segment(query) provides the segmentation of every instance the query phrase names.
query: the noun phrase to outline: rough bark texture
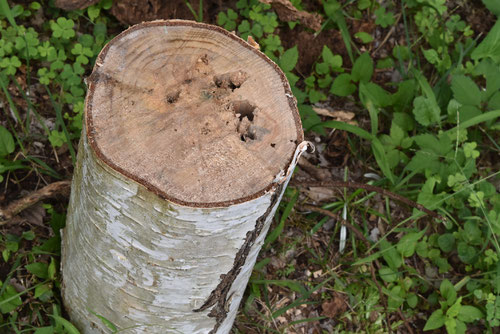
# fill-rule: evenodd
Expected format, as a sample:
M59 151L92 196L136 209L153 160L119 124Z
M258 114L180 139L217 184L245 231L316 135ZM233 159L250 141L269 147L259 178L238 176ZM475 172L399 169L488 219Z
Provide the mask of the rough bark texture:
M113 40L101 53L89 81L85 122L76 165L62 248L63 300L70 317L83 333L103 333L108 329L94 314L104 317L129 333L229 333L242 296L275 211L300 155L306 148L295 103L283 73L267 58L240 39L218 28L184 21L165 22L161 21L133 27Z

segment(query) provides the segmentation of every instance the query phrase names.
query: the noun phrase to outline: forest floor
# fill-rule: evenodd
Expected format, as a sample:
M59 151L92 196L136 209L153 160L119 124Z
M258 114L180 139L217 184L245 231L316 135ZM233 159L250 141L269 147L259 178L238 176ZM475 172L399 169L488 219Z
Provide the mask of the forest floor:
M65 11L54 6L65 1L0 1L0 283L0 333L79 333L66 317L60 294L60 229L64 227L69 190L81 129L86 87L83 79L90 75L96 57L106 43L129 25L152 19L188 19L219 25L247 40L251 36L266 55L276 62L287 76L297 101L307 141L314 143L317 151L304 154L280 205L252 275L232 333L441 333L500 333L500 41L500 3L495 0L470 1L460 0L295 0L183 1L102 0L87 8ZM121 331L108 323L111 333Z

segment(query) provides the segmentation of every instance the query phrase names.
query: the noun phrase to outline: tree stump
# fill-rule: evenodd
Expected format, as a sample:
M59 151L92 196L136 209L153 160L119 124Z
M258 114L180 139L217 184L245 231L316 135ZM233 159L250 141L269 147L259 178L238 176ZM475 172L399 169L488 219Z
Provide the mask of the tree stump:
M83 333L101 333L109 330L96 314L133 333L229 333L251 272L280 199L301 153L306 149L299 115L288 83L282 71L263 54L238 37L218 27L187 21L172 20L148 22L131 27L111 41L98 56L93 72L88 79L84 127L74 174L66 228L63 232L62 267L64 304L72 320Z

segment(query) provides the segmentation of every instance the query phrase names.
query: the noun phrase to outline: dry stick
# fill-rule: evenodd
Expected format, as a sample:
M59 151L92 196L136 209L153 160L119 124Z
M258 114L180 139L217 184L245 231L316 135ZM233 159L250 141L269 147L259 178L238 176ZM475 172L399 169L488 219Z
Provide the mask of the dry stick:
M319 187L328 187L343 188L360 189L364 189L372 192L376 192L395 200L402 202L407 205L417 209L424 212L430 216L437 219L446 220L446 218L426 208L422 205L406 198L400 195L379 187L371 185L361 183L357 183L348 181L323 181L319 182L308 182L306 186Z
M56 195L69 192L71 181L65 180L66 181L61 181L50 184L38 190L33 192L27 196L18 200L11 202L8 206L4 208L0 208L0 226L6 224L10 219L18 214L22 211L42 200L56 196Z
M372 263L370 267L372 279L376 285L378 289L380 298L386 309L389 308L384 294L383 293L382 288L380 284L376 278L375 270ZM358 230L351 224L344 220L343 224L351 230L365 245L369 249L371 245L369 240ZM335 219L339 219L335 214L328 210L309 205L305 205L301 205L301 208L312 211L317 212ZM403 321L409 333L412 334L414 333L406 318L398 307L398 314ZM389 332L392 332L389 319L386 312L386 319L388 326ZM380 265L376 258L374 261L379 269ZM367 253L370 255L371 251Z
M377 49L372 52L371 55L374 56L388 40L389 38L394 32L399 21L401 17L401 14L398 14L395 22L388 33L380 44L377 48Z

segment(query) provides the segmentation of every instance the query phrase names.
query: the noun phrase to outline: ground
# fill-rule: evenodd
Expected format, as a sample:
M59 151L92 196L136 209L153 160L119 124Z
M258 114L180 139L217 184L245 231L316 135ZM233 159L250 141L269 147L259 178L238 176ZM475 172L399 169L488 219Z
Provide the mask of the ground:
M64 225L69 189L80 130L86 79L96 56L107 41L133 23L160 18L197 20L222 26L247 40L251 35L262 50L285 71L298 103L307 140L315 144L316 151L304 155L285 194L255 268L233 329L233 333L416 333L426 331L456 333L497 333L500 323L500 245L500 146L500 82L499 47L500 26L495 24L500 9L495 1L425 0L291 1L296 10L310 14L309 20L290 19L289 1L203 1L201 13L197 1L102 1L86 9L67 12L56 8L53 1L0 1L0 86L0 214L0 251L0 332L72 333L72 326L65 321L60 295L59 255L60 249L59 229ZM50 192L36 192L59 181ZM433 214L422 214L420 205L432 210ZM28 204L18 211L20 198Z

